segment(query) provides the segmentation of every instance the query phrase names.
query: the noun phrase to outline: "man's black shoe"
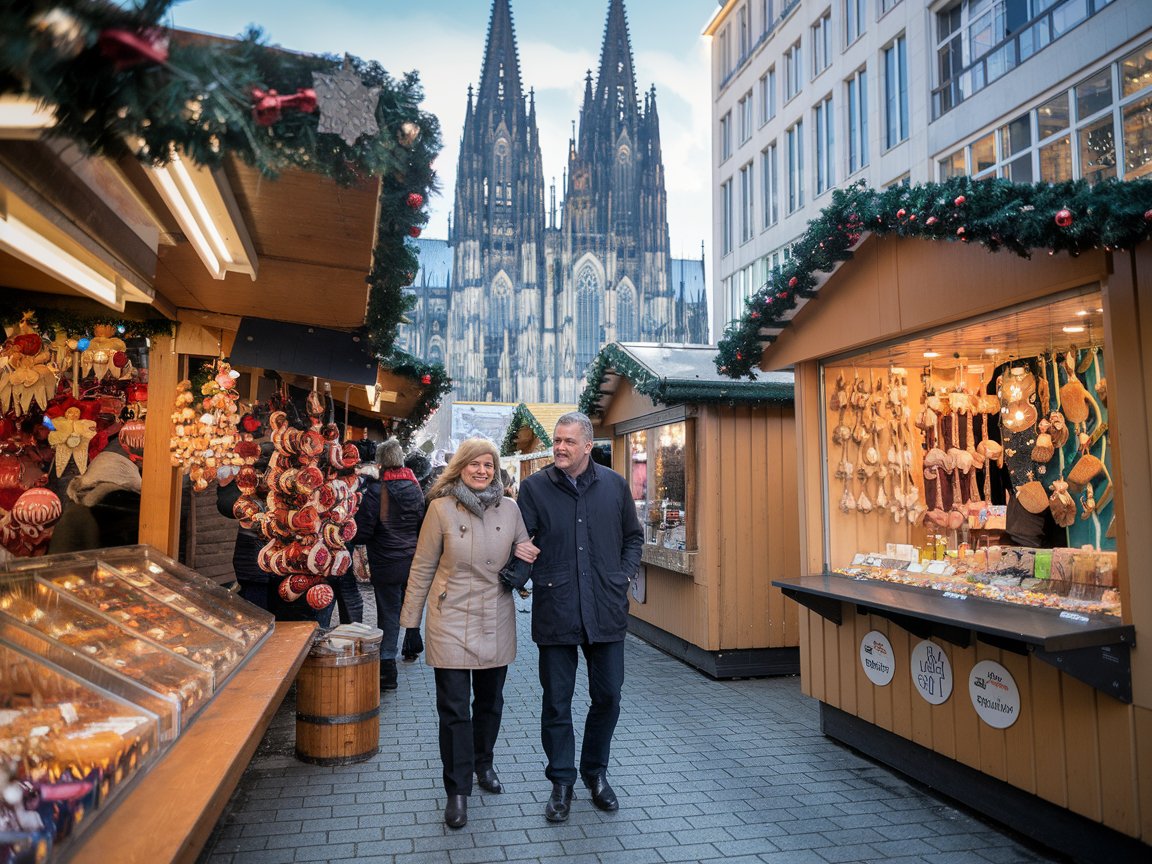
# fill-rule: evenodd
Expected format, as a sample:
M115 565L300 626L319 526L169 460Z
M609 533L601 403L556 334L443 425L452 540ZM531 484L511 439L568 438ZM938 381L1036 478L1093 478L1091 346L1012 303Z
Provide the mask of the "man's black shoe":
M590 791L593 803L599 809L610 812L618 810L619 806L618 797L607 781L605 773L584 777L584 783Z
M447 795L447 802L444 813L444 820L446 825L451 828L460 828L467 824L467 804L468 796L464 795Z
M380 661L380 684L381 690L396 690L398 687L398 673L395 659L386 659Z
M496 773L493 768L489 767L476 773L478 783L481 788L489 792L496 794L502 793L502 785Z
M559 783L553 783L553 788L549 799L546 805L544 813L546 819L551 822L562 822L568 820L571 802L574 797L574 790L573 785L567 785Z

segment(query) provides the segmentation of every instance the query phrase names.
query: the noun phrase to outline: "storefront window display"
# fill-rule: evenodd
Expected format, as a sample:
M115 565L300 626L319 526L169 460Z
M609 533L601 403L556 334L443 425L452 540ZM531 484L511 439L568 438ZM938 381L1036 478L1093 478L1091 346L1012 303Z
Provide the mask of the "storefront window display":
M680 551L694 549L695 543L690 533L694 516L688 494L689 480L685 455L689 431L687 420L628 433L629 473L628 477L640 520L645 529L646 543Z
M1119 615L1111 456L1108 435L1108 393L1102 352L1103 328L1099 293L1080 291L1048 303L1018 309L824 364L827 521L825 551L832 571L861 579L877 579L1073 613Z

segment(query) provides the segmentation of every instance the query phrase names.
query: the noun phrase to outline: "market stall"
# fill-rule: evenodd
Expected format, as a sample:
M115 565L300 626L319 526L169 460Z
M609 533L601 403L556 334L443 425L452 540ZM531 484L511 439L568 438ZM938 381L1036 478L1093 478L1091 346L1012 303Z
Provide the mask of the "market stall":
M16 811L14 791L0 807L0 823L31 833L33 861L62 851L78 860L193 860L308 650L315 625L270 621L261 639L214 652L206 637L229 630L222 602L260 611L206 581L214 623L199 622L186 590L201 577L184 571L162 592L142 583L177 555L182 485L199 494L229 478L246 493L242 517L263 532L265 563L285 595L322 604L332 595L324 580L347 566L347 528L358 499L344 474L353 460L322 384L338 380L307 367L275 372L278 393L289 391L288 373L302 374L306 388L298 418L272 410L266 417L279 458L262 483L251 465L260 451L241 415L257 400L266 367L234 368L226 359L249 317L338 332L364 343L372 366L358 395L345 390L346 417L359 407L403 437L449 386L442 370L391 351L418 263L410 238L419 235L439 140L437 120L421 110L417 76L394 79L375 63L315 57L267 48L256 35L234 41L163 29L165 2L126 8L64 2L50 11L13 7L0 14L0 35L22 65L0 77L0 318L5 327L0 374L0 545L16 556L0 585L11 632L47 621L53 631L0 639L13 685L0 688L4 711L57 713L63 726L91 719L68 708L84 699L107 712L141 697L140 722L100 730L101 740L131 739L133 770L100 769L116 781L64 775L68 755L97 753L72 743L52 755L19 736L5 740L5 784L18 784L48 809ZM117 489L130 497L132 538L145 544L147 566L102 560L119 551L87 537L80 559L40 558L64 522L90 504L72 488L113 452L118 458ZM188 685L173 680L181 722L170 722L145 681L164 664L138 662L110 683L88 654L185 661ZM23 642L72 636L100 637L98 644L36 653ZM74 823L98 801L99 812L78 835ZM110 596L57 597L90 589L112 591ZM198 649L189 641L194 631L207 639Z
M790 506L796 485L791 373L772 373L755 382L735 382L716 374L712 361L715 349L705 346L610 343L591 365L579 406L592 417L598 432L612 440L613 468L628 478L645 536L642 572L633 587L629 631L717 678L793 673L798 670L796 610L770 581L796 573L796 513ZM753 488L766 478L770 491Z
M965 182L961 185L876 193L857 189L841 198L798 246L796 264L749 305L749 314L721 345L720 366L758 360L761 369L795 369L801 574L775 582L799 607L803 691L820 701L822 731L1063 852L1084 860L1137 860L1147 856L1152 830L1152 666L1140 659L1138 632L1152 623L1152 590L1142 575L1150 546L1148 347L1152 334L1139 300L1150 284L1148 185L1029 187ZM1027 254L992 254L974 243L937 241L958 237ZM1006 209L1020 214L1010 228L997 219Z
M552 462L552 435L558 418L564 414L576 410L576 405L548 403L520 403L515 408L501 444L501 458L513 467L513 479L519 483L536 471Z

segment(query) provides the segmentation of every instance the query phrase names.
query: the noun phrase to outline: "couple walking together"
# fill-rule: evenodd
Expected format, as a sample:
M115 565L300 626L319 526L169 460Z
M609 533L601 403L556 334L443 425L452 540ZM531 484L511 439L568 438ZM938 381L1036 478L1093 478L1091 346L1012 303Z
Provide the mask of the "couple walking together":
M622 476L592 461L593 431L589 417L574 411L557 420L553 442L554 463L522 482L518 502L503 496L497 448L487 439L467 439L428 493L428 507L411 567L399 625L417 627L426 604L426 660L435 671L440 750L446 796L445 823L454 829L465 825L473 778L489 793L503 790L494 766L494 749L499 733L507 668L516 655L516 621L511 588L499 575L511 556L533 565L532 639L539 647L539 677L542 688L541 735L552 790L543 815L552 823L567 820L578 776L590 790L593 803L602 810L617 810L618 798L606 779L611 742L620 711L629 582L639 568L643 535L627 485ZM571 708L580 650L585 657L591 701L577 767Z

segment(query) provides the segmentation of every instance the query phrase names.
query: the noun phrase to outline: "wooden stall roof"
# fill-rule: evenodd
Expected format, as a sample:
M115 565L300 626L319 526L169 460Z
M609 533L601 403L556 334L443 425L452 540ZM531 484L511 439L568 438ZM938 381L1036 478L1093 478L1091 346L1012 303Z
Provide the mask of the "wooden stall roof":
M772 403L792 403L794 395L794 377L791 371L761 373L757 380L735 380L719 375L713 362L716 352L714 345L615 342L605 346L590 366L585 389L580 398L580 409L591 415L603 415L607 410L622 378L630 382L635 390L659 405L694 403L720 403L728 405L752 405Z

